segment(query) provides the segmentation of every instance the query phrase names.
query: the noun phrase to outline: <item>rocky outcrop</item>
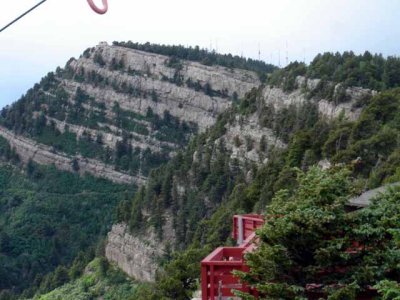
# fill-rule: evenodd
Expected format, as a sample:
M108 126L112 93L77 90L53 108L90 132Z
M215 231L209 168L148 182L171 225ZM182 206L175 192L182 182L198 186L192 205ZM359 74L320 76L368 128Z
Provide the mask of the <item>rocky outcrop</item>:
M261 107L266 104L273 107L274 111L277 113L281 110L290 106L300 108L308 102L315 104L321 117L331 120L342 116L346 119L352 121L357 120L362 111L362 105L358 105L366 99L373 96L377 93L371 90L358 87L350 87L343 89L342 85L337 83L334 87L333 99L337 99L339 94L342 93L342 97L345 101L339 103L316 97L309 98L306 94L318 88L320 81L319 79L308 79L298 76L296 84L299 87L290 93L284 92L280 87L267 86L261 89L260 100ZM255 113L248 115L237 115L226 127L226 131L222 138L217 140L216 145L222 139L226 148L231 154L231 159L237 159L241 162L250 162L260 164L268 162L268 153L271 148L280 149L288 147L282 140L277 137L273 130L264 126L261 126L259 116L262 111L258 109ZM268 119L269 115L262 118Z
M150 282L155 280L156 271L159 269L158 261L164 254L166 243L170 243L172 246L174 239L174 232L172 229L172 222L171 218L166 217L166 222L163 229L164 236L160 241L152 229L152 228L147 229L145 233L139 234L131 234L127 225L123 223L114 225L108 235L105 253L108 261L115 264L126 273L137 280L146 282Z
M261 126L256 112L248 117L236 116L235 120L226 127L226 131L222 138L226 148L231 154L231 159L237 159L242 162L249 161L258 164L266 163L268 160L268 153L271 148L285 149L287 145L276 136L271 129ZM220 138L215 143L219 143Z
M70 124L64 121L64 122L58 120L47 116L47 122L49 125L53 122L58 130L62 133L68 130L68 131L76 134L77 138L79 138L85 135L89 135L93 141L99 136L101 136L102 145L111 148L115 148L115 146L118 141L122 141L122 133L119 129L109 125L104 125L114 132L107 132L100 130L96 130L81 126ZM153 152L161 152L162 147L168 147L173 148L177 146L173 144L165 142L161 142L148 136L149 137L144 137L134 133L132 133L133 137L131 141L132 148L139 148L143 150L148 148Z
M78 86L99 102L105 104L109 111L117 101L121 108L127 111L132 111L140 114L144 116L150 107L155 114L162 116L166 110L173 116L183 121L195 123L201 131L203 131L214 124L219 113L223 112L232 105L230 100L217 97L210 97L199 92L181 87L165 82L144 78L140 78L136 80L126 80L132 84L148 91L156 90L157 94L157 101L148 98L134 97L130 95L119 93L110 88L101 88L86 84L80 84L66 80L64 82L65 86L72 94Z
M9 139L24 161L31 159L39 163L52 164L63 170L72 170L72 162L79 165L79 172L86 172L123 183L143 182L142 174L147 176L152 169L174 156L175 152L187 144L192 134L205 130L216 122L217 116L231 106L233 99L244 96L246 92L260 85L260 81L256 73L245 70L203 65L199 63L181 60L170 64L171 57L101 43L96 47L89 49L78 59L71 59L64 69L58 68L55 73L50 73L29 92L25 104L27 108L25 115L19 117L31 125L32 120L42 128L46 126L46 130L26 130L21 137L2 131L4 136ZM79 153L72 155L56 152L52 146L58 135L76 137L77 150L94 159L82 158ZM131 176L115 171L110 162L132 174L139 174ZM104 147L92 155L86 152L96 147ZM19 128L19 124L7 124L7 128ZM39 138L44 131L47 138ZM37 141L47 144L41 146Z
M196 123L202 131L215 123L217 115L227 109L231 104L229 97L235 95L242 97L253 88L258 87L261 83L257 75L253 72L216 66L207 66L199 63L187 61L180 61L181 67L177 69L167 65L170 57L126 48L101 44L92 51L90 58L82 57L78 60L71 61L69 65L75 72L83 72L87 74L95 72L115 84L120 84L130 85L143 91L147 94L157 93L157 102L147 97L134 97L116 92L109 86L101 88L86 84L78 84L82 88L91 96L110 107L116 100L123 109L143 114L150 108L157 114L161 116L167 110L174 116L184 121ZM220 92L224 91L227 97L213 96L191 88L184 83L188 80L198 83L202 86L208 84L212 90ZM123 67L116 71L106 67L101 67L92 59L97 55L102 57L106 66L110 65L113 61L122 62ZM69 80L65 80L64 84L72 93L77 84ZM179 74L181 84L172 83L175 77Z
M318 87L319 79L306 79L303 77L299 76L296 81L297 89L289 93L284 92L281 88L268 86L265 87L262 92L262 96L266 104L274 105L275 111L291 105L299 106L308 101L313 101L317 102L320 115L329 119L333 119L339 117L342 113L345 118L351 121L357 120L361 113L362 108L357 106L357 103L368 97L374 96L378 92L358 87L349 87L345 89L344 94L346 101L339 103L331 100L316 98L308 99L305 91L311 92ZM342 88L341 84L334 85L334 91L333 98L335 99Z
M0 126L0 135L7 140L12 148L14 148L22 162L26 163L31 160L39 164L48 165L55 165L56 168L63 170L74 172L78 172L83 175L83 174L88 173L94 176L101 177L117 183L128 184L136 184L141 185L145 183L145 178L137 176L135 177L114 170L113 167L105 164L96 160L84 158L80 156L71 157L63 153L58 153L52 148L23 137L16 135ZM74 166L74 160L76 165Z
M156 240L154 235L146 236L146 238L132 235L129 232L126 224L116 224L108 234L107 244L105 249L106 257L109 261L116 264L121 269L130 276L140 281L146 281L150 282L155 280L155 275L158 265L156 259L163 254L162 249L155 241Z
M235 92L242 97L251 89L260 85L260 81L257 75L253 72L240 69L231 69L219 66L208 66L195 62L181 60L182 67L180 73L185 82L189 77L193 80L198 80L202 83L209 83L214 90L227 90L230 96ZM146 74L150 74L160 76L164 75L171 79L174 76L176 69L167 66L168 56L161 55L142 51L115 46L109 46L103 43L96 47L95 52L100 53L106 62L111 62L112 59L123 60L126 69L130 67L135 70Z

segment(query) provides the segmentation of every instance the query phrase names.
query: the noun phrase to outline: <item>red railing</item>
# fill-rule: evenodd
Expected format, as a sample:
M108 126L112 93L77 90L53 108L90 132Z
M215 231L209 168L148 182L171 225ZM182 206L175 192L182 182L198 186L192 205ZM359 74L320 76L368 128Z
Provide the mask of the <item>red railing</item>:
M241 245L248 237L254 233L256 229L260 228L264 224L264 220L262 216L261 215L251 214L247 214L245 215L235 215L233 218L233 227L232 238L238 242L238 245Z
M234 297L233 290L238 290L246 292L250 292L250 289L245 285L241 283L237 277L233 276L232 272L236 270L247 272L249 271L248 267L245 265L243 255L246 249L242 247L219 247L202 261L202 300L216 299L220 296L225 297Z
M239 271L248 272L249 270L244 261L244 254L250 252L254 249L255 230L263 225L264 221L262 217L258 215L235 215L233 219L233 230L232 237L236 240L239 245L238 247L220 247L215 250L201 262L201 269L202 300L206 300L227 299L227 297L234 297L233 290L238 290L256 295L256 291L253 290L248 286L240 282L238 278L231 273L234 271Z

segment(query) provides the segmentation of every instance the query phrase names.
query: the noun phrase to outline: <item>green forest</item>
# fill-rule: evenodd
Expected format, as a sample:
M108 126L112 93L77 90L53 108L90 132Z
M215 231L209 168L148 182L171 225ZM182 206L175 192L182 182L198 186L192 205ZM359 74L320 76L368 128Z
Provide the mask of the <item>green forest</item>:
M230 220L233 214L255 212L263 213L277 201L300 202L299 190L304 176L299 178L299 171L310 172L310 180L315 176L328 176L314 173L312 166L322 159L327 158L333 163L346 166L348 174L340 171L332 177L348 181L335 183L322 195L336 201L343 201L364 190L400 180L399 141L400 90L394 89L383 92L361 104L365 108L357 121L351 122L343 118L332 121L318 118L313 101L307 102L302 110L291 107L272 112L262 101L258 91L253 91L237 106L222 115L216 125L207 132L196 137L187 149L167 164L151 174L147 187L142 189L131 202L123 202L118 209L118 218L128 223L134 233L139 234L144 226L153 226L161 237L164 212L172 211L177 238L177 249L187 249L179 252L165 266L153 289L143 292L142 299L190 299L191 292L197 289L196 280L199 275L199 262L210 250L222 244L232 245L229 235L231 230ZM288 148L284 151L278 151L273 148L269 149L269 162L259 167L252 165L239 167L239 161L230 161L230 154L226 149L222 140L216 143L236 115L246 116L254 113L258 115L260 123L288 141ZM379 284L385 277L380 270L366 264L364 268L371 268L372 273L368 283ZM384 213L391 201L397 202L395 197L380 209L381 213L372 222L384 222ZM394 254L399 252L398 243L388 240L388 251ZM247 170L254 172L254 179L250 185L246 182L245 175ZM397 229L399 223L391 223L379 230ZM367 214L378 209L373 206L356 217L363 218ZM185 193L177 193L177 184L186 186ZM354 291L362 290L367 283L360 281ZM149 218L141 214L142 209L153 211ZM398 220L398 210L392 210L393 216L388 219ZM371 234L367 232L359 237L364 240ZM393 261L387 261L391 268L397 268ZM317 208L317 203L309 209L314 213ZM400 280L395 270L392 279ZM333 190L339 185L347 190ZM294 231L292 235L301 234L301 231ZM379 258L366 256L366 260ZM370 227L377 226L371 222Z
M260 299L304 299L314 297L333 299L355 299L357 295L365 295L374 286L381 294L385 295L384 299L398 299L400 289L390 290L384 287L390 284L398 287L400 276L399 260L400 256L399 242L400 212L399 206L400 192L398 188L380 196L367 208L353 212L347 212L346 203L354 190L349 170L339 169L324 172L317 168L312 168L306 173L299 172L297 179L298 188L291 194L286 190L281 190L266 208L266 224L258 233L260 242L257 250L246 257L251 272L237 274L246 282L256 287L261 294ZM254 297L239 293L243 299L254 299ZM316 286L312 290L305 288L311 283Z
M77 276L96 253L102 254L102 242L111 226L115 221L115 209L118 203L133 196L136 188L132 186L117 185L103 179L98 179L87 175L82 177L77 174L59 171L52 166L46 167L37 165L31 162L25 167L20 164L18 157L5 140L1 139L0 153L2 158L0 170L0 291L0 299L10 299L13 293L19 294L24 291L23 295L27 296L32 295L37 291L47 291L61 285L69 280L67 268L71 268L71 276Z
M317 95L321 97L331 98L335 85L339 83L344 87L361 87L379 91L395 88L400 86L400 58L392 56L385 57L381 54L372 54L367 51L363 54L358 55L351 51L340 53L328 53L319 54L313 59L309 65L299 62L293 62L284 68L273 73L268 79L268 84L282 87L286 91L291 91L296 88L301 88L301 86L296 86L296 76L304 76L309 79L320 79L318 87L311 96Z

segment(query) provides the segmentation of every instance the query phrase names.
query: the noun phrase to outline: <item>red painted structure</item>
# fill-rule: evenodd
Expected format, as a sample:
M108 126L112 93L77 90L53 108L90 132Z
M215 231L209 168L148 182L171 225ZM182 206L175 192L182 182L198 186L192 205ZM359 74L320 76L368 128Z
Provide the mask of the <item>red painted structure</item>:
M238 242L238 245L241 245L250 235L254 234L255 230L260 227L264 224L264 220L262 216L254 214L248 214L244 215L235 215L233 218L233 227L232 238ZM242 236L241 237L240 229L243 228L242 232Z
M201 278L202 300L214 300L237 299L231 291L236 290L248 293L258 298L258 292L247 285L240 282L239 279L232 274L234 270L248 272L250 268L246 265L245 258L245 254L253 251L257 247L255 242L256 236L255 231L263 225L265 221L263 216L252 214L245 215L235 215L233 218L233 228L232 235L233 239L237 241L238 247L220 247L216 249L201 262ZM306 289L308 299L317 299L324 298L325 294L321 290L322 285L318 284L307 284ZM373 300L377 295L376 291L372 288L358 295L357 300ZM365 248L357 242L353 242L353 246L345 251L350 254L355 254ZM338 269L333 271L338 273L345 272L345 269Z
M245 265L244 255L254 249L255 230L264 224L263 216L251 214L252 215L235 215L233 219L233 229L232 236L238 243L239 247L220 247L215 250L203 260L201 264L202 300L213 300L228 297L233 297L232 289L250 293L257 296L257 291L242 283L231 273L235 270L247 272L250 269Z

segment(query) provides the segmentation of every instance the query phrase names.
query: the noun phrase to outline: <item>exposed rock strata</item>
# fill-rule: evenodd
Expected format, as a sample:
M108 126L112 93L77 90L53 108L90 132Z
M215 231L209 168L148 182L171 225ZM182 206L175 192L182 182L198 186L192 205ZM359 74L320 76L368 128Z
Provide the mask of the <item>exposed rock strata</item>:
M227 89L231 96L235 91L239 97L243 97L251 88L259 86L260 82L257 75L253 72L239 69L231 69L219 66L208 66L195 62L181 60L183 67L180 73L184 80L189 78L202 81L200 83L210 83L214 90L222 90ZM170 57L142 51L115 46L110 46L102 44L97 46L95 51L101 53L106 62L110 62L113 58L117 59L123 59L126 69L130 66L134 69L141 72L159 75L164 75L170 78L175 74L175 69L167 66L166 62Z
M59 170L73 171L73 161L75 158L79 166L79 173L82 174L88 173L98 177L102 177L117 183L128 184L134 183L140 185L145 184L145 178L137 176L135 177L119 172L113 169L113 167L92 159L83 158L79 156L75 157L70 157L63 153L56 153L52 148L23 137L16 135L9 131L1 127L0 128L0 136L8 140L9 143L19 156L22 162L27 163L30 159L38 164L49 165L54 164Z
M287 145L276 136L271 129L260 126L258 119L257 113L254 114L246 118L241 119L238 115L233 123L226 127L226 132L223 137L225 143L225 147L231 152L231 159L237 159L242 162L247 161L253 162L259 164L266 163L267 161L268 152L271 147L285 149ZM261 146L261 141L264 146ZM219 139L215 142L218 143Z
M126 273L137 280L147 282L155 281L156 272L159 267L157 261L164 253L165 245L166 241L173 243L174 238L171 221L167 216L163 231L164 235L162 242L158 240L154 232L149 228L145 234L137 235L133 235L130 233L127 225L122 223L114 225L108 235L106 248L105 250L107 260L115 264Z
M273 105L276 110L292 105L300 106L307 101L317 101L319 111L320 115L329 119L333 119L338 117L342 114L348 119L352 121L357 120L361 113L362 108L356 106L357 102L367 97L374 96L378 92L358 87L352 87L346 88L345 93L348 100L342 103L335 103L334 101L330 101L326 99L307 99L303 89L310 91L315 89L320 81L319 79L312 79L305 80L305 78L299 76L297 79L297 85L299 88L289 93L284 92L281 88L266 86L262 92L265 103ZM340 84L337 84L334 88L334 98L339 89Z
M86 73L95 72L106 78L111 82L130 84L150 93L156 91L159 101L141 97L133 97L114 92L110 87L96 88L90 85L82 84L81 88L101 102L111 105L117 101L123 109L145 114L149 106L157 114L162 115L166 109L174 116L184 121L197 123L201 131L215 123L217 115L228 108L231 104L230 99L207 95L202 92L189 88L184 84L179 86L173 83L160 79L165 78L172 79L177 70L166 65L169 57L161 55L125 48L101 44L94 49L92 56L100 54L103 58L106 64L110 64L113 59L124 63L124 69L119 71L112 71L107 68L100 68L92 59L83 57L70 63L71 67L77 72L81 69ZM178 72L184 82L188 79L203 85L209 83L213 90L226 91L229 96L235 94L239 97L243 97L248 91L260 85L259 77L253 72L216 66L206 66L199 63L187 61L181 61L182 67ZM68 80L63 82L68 88L73 88L74 83ZM140 75L131 75L127 73L128 69L137 71Z
M116 224L108 234L108 238L105 252L107 258L110 262L114 263L121 269L130 276L138 280L151 282L155 280L155 274L158 267L156 260L156 258L162 254L161 247L154 242L155 237L145 239L140 237L131 235L129 232L126 224Z
M96 130L81 126L70 124L66 122L62 122L56 119L49 117L47 117L48 122L54 122L55 126L61 133L65 132L67 127L69 132L75 133L78 138L86 134L90 135L90 136L94 141L98 135L102 135L102 141L103 145L111 148L115 148L116 143L122 140L122 136L117 128L113 128L116 132L111 133L99 130ZM131 140L131 144L133 148L137 147L143 150L149 148L153 152L161 152L161 147L164 146L174 148L177 146L174 144L165 142L161 142L150 137L145 137L131 133L133 135L133 139ZM107 124L108 127L111 126Z

